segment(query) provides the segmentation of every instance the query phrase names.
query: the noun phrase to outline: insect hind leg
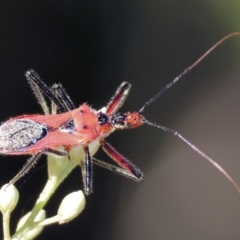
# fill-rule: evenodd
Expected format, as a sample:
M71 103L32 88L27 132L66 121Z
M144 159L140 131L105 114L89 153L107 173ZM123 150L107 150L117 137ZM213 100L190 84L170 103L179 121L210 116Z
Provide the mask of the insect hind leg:
M64 88L63 88L61 84L56 84L55 82L51 88L54 93L54 94L67 110L68 111L75 109L75 106L73 102L69 96L66 92ZM52 104L54 103L52 100Z
M28 172L29 172L30 169L33 168L41 156L41 155L46 154L53 154L59 156L66 156L68 153L64 151L61 151L53 149L47 148L45 148L41 150L41 151L34 155L30 157L27 161L27 162L16 176L11 180L10 180L9 184L14 184Z
M49 113L49 109L46 102L45 95L52 103L53 101L55 105L56 104L58 111L62 113L63 112L67 112L68 110L64 104L63 105L62 100L57 97L59 96L55 96L51 88L48 87L40 78L37 73L33 70L28 70L25 75L28 82L33 91L33 92L42 108L43 108L44 113L48 115ZM66 92L65 95L67 95Z

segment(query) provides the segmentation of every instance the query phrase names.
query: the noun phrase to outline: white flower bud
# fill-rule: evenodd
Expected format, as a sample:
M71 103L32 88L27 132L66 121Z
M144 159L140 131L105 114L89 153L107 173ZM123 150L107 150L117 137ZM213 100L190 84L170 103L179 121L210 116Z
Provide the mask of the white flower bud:
M44 227L45 226L36 226L36 227L28 231L25 235L21 237L21 240L28 240L35 239L42 231ZM46 211L44 210L40 210L40 211L37 215L34 220L35 223L43 221L46 217ZM17 225L17 227L16 231L22 227L28 219L31 213L32 212L29 212L21 218Z
M80 189L79 191L73 192L67 195L62 201L58 210L58 212L57 214L59 218L59 224L62 224L70 221L76 217L81 213L85 206L86 200L85 202L85 197L82 191Z
M10 184L5 184L0 190L0 210L2 213L9 212L13 211L17 203L19 198L19 194L18 191L14 185Z

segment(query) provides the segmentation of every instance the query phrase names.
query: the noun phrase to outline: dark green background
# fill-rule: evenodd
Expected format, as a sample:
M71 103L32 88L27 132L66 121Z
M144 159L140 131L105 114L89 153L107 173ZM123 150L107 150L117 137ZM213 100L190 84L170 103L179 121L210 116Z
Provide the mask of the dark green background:
M192 1L188 0L148 1L144 0L98 1L67 0L51 1L39 0L17 1L6 0L0 2L0 99L1 105L0 118L2 122L12 116L33 113L42 113L24 78L24 72L31 68L36 70L49 85L60 81L77 105L87 101L96 110L104 106L122 81L128 81L134 86L122 111L136 111L154 94L195 60L224 35L240 30L240 2L236 0ZM154 239L171 240L189 239L198 240L240 240L240 200L239 195L222 175L202 158L181 142L172 136L148 126L144 126L135 130L115 133L107 139L113 146L139 166L145 174L144 181L137 183L95 167L94 172L94 193L88 198L85 210L78 218L65 225L47 227L37 239L137 240ZM239 128L240 112L240 36L226 41L173 88L166 93L144 113L147 118L177 130L221 164L240 184L240 149L239 144L240 132ZM12 229L14 229L18 218L30 209L46 180L45 160L43 159L30 174L16 184L20 192L19 205L12 215ZM82 188L80 170L76 169L62 185L47 207L48 216L54 215L62 198L68 193ZM17 173L26 160L26 157L12 156L1 156L0 167L0 185L5 184ZM109 158L99 150L98 157L102 159Z

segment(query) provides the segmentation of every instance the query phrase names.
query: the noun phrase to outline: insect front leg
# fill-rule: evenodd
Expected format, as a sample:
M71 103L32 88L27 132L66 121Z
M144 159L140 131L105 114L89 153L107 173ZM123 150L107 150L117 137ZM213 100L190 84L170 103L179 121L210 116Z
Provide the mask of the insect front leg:
M127 83L128 82L123 82L118 88L114 95L111 99L107 105L106 110L106 114L110 115L115 114L118 110L123 104L124 103L129 92L131 87L131 84Z
M32 168L33 168L43 153L44 154L53 154L59 156L66 156L68 153L65 151L61 151L53 149L48 148L44 148L36 154L31 156L27 161L27 162L16 176L11 180L10 180L9 184L14 184L22 177Z
M119 165L125 170L120 173L128 172L128 174L125 174L136 181L138 181L142 180L143 176L143 173L134 165L126 158L119 153L108 143L103 140L101 140L100 143L101 144L103 149L109 156L111 158Z

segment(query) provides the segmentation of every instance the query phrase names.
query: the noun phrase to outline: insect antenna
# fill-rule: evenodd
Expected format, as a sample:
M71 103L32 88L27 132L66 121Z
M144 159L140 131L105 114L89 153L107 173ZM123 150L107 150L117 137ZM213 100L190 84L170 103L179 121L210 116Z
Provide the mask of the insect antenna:
M240 194L240 188L229 174L216 162L206 154L189 141L179 133L178 132L164 126L160 125L156 123L153 123L145 119L144 118L144 123L158 128L166 132L168 132L182 140L182 141L190 147L196 152L208 161L222 173L233 185L237 190Z
M142 118L142 122L160 129L166 132L168 132L175 136L181 140L190 147L196 152L208 161L222 173L233 185L237 190L240 194L240 188L233 179L220 165L207 155L189 141L179 133L176 131L156 123L151 122L148 120L144 118L143 120ZM166 91L171 87L181 78L197 65L209 54L217 47L223 42L229 38L235 36L239 34L239 32L235 32L226 36L219 41L215 44L197 60L191 65L187 68L175 78L161 90L154 96L148 101L147 101L139 111L138 113L140 113L144 111L148 106L156 100Z
M180 79L185 75L192 69L196 66L208 55L217 47L222 43L228 39L234 36L239 35L239 32L234 32L224 37L215 44L206 52L197 60L191 65L182 72L169 83L163 88L154 96L148 101L147 101L139 111L139 113L143 112L147 107L157 99L165 92L176 83Z

